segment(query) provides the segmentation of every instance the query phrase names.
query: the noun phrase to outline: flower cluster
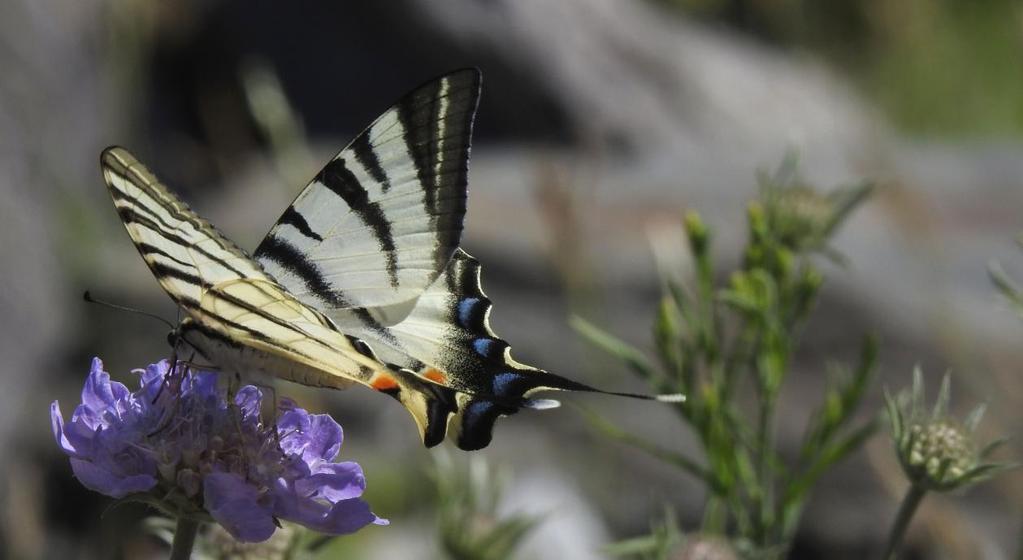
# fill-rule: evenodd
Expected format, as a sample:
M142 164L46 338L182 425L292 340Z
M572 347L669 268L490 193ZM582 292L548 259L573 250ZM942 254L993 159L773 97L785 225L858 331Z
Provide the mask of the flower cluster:
M948 374L944 377L933 410L927 411L924 406L924 390L922 372L917 367L913 373L913 385L911 390L896 397L885 394L886 405L896 451L904 472L911 482L926 490L947 491L966 487L990 477L999 472L1017 467L1013 464L987 462L990 455L1006 441L996 440L982 447L976 446L974 432L982 417L985 409L983 405L978 406L961 422L949 414L950 382Z
M82 393L82 401L66 424L56 400L51 406L52 429L58 444L69 457L75 475L86 487L110 496L148 502L176 516L215 520L239 541L256 542L268 539L277 527L277 519L289 520L326 534L349 534L369 524L386 525L387 521L374 515L360 497L366 487L361 467L353 462L335 462L342 442L342 428L328 415L313 415L282 398L276 425L265 424L261 417L262 393L252 385L240 388L231 400L217 384L216 373L196 371L171 375L167 360L139 370L141 387L133 393L122 383L112 382L98 357L93 363Z

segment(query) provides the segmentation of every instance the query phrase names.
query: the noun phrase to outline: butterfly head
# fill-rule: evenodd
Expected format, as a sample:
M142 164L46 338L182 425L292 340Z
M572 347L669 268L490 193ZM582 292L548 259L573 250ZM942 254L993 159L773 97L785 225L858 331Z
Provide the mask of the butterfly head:
M171 348L176 349L181 338L180 336L180 332L178 328L174 328L168 332L167 337L167 341Z

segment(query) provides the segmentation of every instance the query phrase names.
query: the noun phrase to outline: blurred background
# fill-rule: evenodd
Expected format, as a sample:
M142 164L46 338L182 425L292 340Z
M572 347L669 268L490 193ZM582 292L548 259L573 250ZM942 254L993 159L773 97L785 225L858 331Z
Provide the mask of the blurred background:
M298 10L235 0L0 0L0 353L0 553L12 558L146 558L158 551L137 529L145 509L119 505L78 485L49 433L48 404L57 398L70 414L93 356L100 356L117 379L131 383L130 370L166 356L165 327L150 319L85 304L82 291L173 318L174 310L127 239L100 178L97 155L109 144L124 145L241 247L254 248L287 203L326 160L404 92L442 72L477 65L485 76L472 153L469 211L463 245L484 263L483 285L494 301L493 327L513 344L518 360L616 390L643 391L643 383L580 341L567 322L577 312L640 347L651 347L650 322L660 292L650 239L682 255L681 214L696 209L713 228L721 267L735 267L745 235L745 203L756 194L755 171L776 167L786 153L797 153L806 179L825 188L870 179L880 188L840 233L835 245L851 264L825 267L828 283L783 398L779 442L796 446L809 401L819 398L824 364L855 357L863 331L881 336L880 378L868 400L879 408L881 386L904 387L915 362L935 377L950 369L954 382L953 406L990 401L984 432L1019 436L1023 428L1023 387L1018 380L1023 326L987 280L986 264L993 259L1023 277L1023 258L1012 240L1023 228L1023 6L1017 0L843 0L824 3L805 0L400 0L372 3L308 1ZM506 511L544 514L522 548L521 558L600 559L603 545L647 532L666 504L677 508L682 528L698 525L702 486L653 459L597 436L571 407L499 421L494 442L482 455L511 472ZM346 430L343 458L360 461L368 473L368 502L393 524L351 536L352 558L416 557L435 540L435 495L427 475L435 452L423 449L405 411L384 396L361 390L332 393L279 388L313 410L330 411ZM815 489L791 557L857 558L878 552L903 484L882 432ZM1023 479L1012 473L964 496L930 497L909 538L916 557L1007 558L1020 554ZM566 398L681 451L694 450L692 439L664 407L597 397Z

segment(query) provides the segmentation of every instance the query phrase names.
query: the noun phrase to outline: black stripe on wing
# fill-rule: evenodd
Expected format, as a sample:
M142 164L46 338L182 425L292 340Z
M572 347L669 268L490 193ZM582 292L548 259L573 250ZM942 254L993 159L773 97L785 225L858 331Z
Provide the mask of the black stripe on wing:
M347 308L351 305L345 294L328 283L319 270L316 264L310 259L308 255L286 241L272 234L264 238L257 251L257 261L261 256L267 257L293 273L302 280L305 288L323 303L330 307L337 308ZM294 286L284 286L290 290L296 291Z
M331 160L314 179L339 196L360 218L365 225L371 229L379 244L380 250L385 254L387 271L392 287L398 286L396 246L391 231L391 225L379 204L370 201L369 194L365 187L360 184L354 173L347 168L343 156ZM289 207L289 211L294 211L293 207Z
M303 235L316 241L323 241L322 237L312 230L305 218L290 205L278 221L278 223L287 224L293 226Z
M466 69L449 75L416 90L396 104L399 120L403 126L406 145L414 162L418 177L423 189L423 203L433 218L432 229L438 233L435 258L439 271L451 255L451 250L458 245L462 227L461 219L466 209L466 193L471 133L481 79L478 69ZM445 190L456 190L461 196L441 196ZM438 216L458 217L441 224Z
M369 140L369 134L364 132L351 142L348 148L352 152L356 159L369 173L374 180L381 184L382 191L386 193L390 190L391 186L390 182L374 149Z

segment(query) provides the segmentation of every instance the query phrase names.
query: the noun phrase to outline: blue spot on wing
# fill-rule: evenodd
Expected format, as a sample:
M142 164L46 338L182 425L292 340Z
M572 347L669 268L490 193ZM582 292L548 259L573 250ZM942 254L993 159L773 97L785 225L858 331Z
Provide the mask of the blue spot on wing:
M520 375L512 372L503 372L494 376L492 383L494 395L504 397L515 393L515 387L512 385L522 377Z
M460 325L464 328L473 328L473 320L474 316L477 312L477 308L482 301L478 298L463 298L458 304L457 318Z
M498 344L497 340L490 338L478 338L473 340L473 346L477 354L483 357L487 358L491 357L494 347Z
M481 417L485 415L495 406L493 402L480 400L470 403L463 414L463 424L467 426L471 426L481 419Z

